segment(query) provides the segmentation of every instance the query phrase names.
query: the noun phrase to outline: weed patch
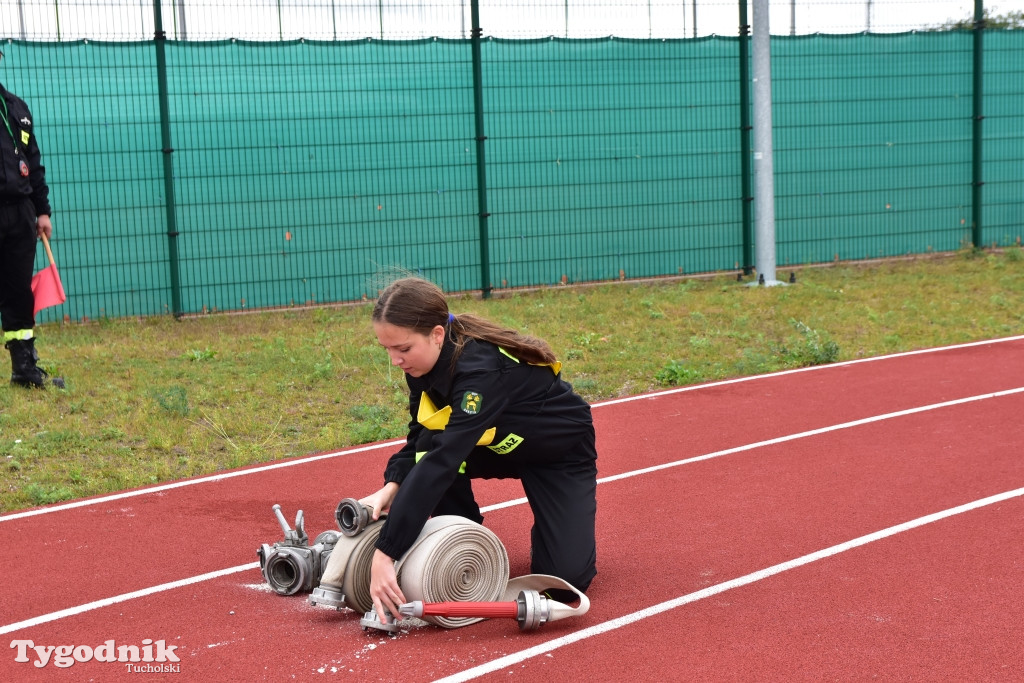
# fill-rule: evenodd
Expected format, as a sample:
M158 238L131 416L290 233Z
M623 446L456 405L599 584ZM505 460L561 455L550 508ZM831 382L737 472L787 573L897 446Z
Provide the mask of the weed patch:
M835 342L816 330L812 329L802 322L795 320L790 320L790 322L800 335L799 340L781 348L780 354L786 359L787 363L799 367L804 367L827 364L838 360L840 352L839 346Z

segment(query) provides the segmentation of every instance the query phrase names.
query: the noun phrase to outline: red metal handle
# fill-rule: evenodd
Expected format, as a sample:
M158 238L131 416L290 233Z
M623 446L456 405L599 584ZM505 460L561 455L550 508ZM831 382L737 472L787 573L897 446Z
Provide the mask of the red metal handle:
M518 602L439 602L437 603L423 603L423 616L458 617L505 618L518 618Z

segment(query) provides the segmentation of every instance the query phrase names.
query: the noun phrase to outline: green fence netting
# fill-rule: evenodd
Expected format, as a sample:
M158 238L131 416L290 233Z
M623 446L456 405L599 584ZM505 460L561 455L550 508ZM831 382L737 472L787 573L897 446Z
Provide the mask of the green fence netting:
M375 295L381 272L397 266L430 277L452 291L640 278L735 269L743 265L740 95L738 38L482 40L482 112L476 112L471 44L464 40L313 42L165 42L169 150L162 143L157 51L154 43L5 42L0 81L27 100L34 113L55 209L54 249L69 298L64 305L40 312L39 321L171 313L176 280L182 313L351 301ZM788 265L954 250L972 239L972 36L968 31L912 34L772 37L777 263ZM984 245L1020 242L1024 212L1024 31L985 33ZM171 155L173 197L167 197L163 157ZM477 113L482 114L484 157L477 158ZM486 198L486 246L481 243L480 197Z

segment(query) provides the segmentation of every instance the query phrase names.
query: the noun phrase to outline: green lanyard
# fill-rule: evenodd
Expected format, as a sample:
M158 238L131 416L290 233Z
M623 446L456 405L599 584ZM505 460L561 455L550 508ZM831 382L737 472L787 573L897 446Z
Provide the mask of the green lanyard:
M18 154L17 140L9 123L6 101L4 97L0 96L0 104L3 110L0 114L0 116L14 143L14 150L15 154Z

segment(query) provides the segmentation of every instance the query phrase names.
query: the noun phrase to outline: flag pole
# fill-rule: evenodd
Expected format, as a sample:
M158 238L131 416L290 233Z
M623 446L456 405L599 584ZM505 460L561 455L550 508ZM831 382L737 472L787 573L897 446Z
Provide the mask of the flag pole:
M48 257L49 262L51 266L55 265L54 258L50 247L49 242L45 234L41 234L40 236L44 244L45 249Z

